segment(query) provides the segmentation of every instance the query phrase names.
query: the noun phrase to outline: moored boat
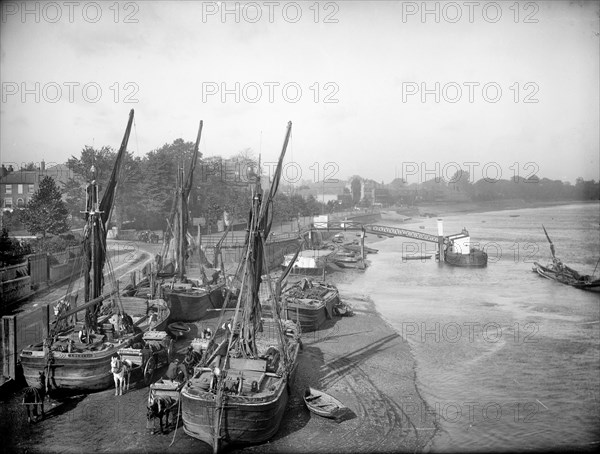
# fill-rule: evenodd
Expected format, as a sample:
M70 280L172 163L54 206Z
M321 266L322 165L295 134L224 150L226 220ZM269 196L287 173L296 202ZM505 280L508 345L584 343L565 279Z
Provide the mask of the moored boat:
M314 275L322 275L324 271L328 266L331 257L334 251L327 249L309 249L300 252L298 255L294 254L288 254L284 256L282 267L286 269L292 260L293 262L291 270L291 274Z
M342 414L346 412L347 407L334 397L324 392L311 387L309 387L305 390L304 397L304 401L308 409L312 412L320 416L328 418L337 418Z
M469 233L465 228L460 234L452 235L445 237L447 241L445 245L444 256L444 262L452 266L465 267L487 267L488 256L487 253L475 247L471 243Z
M343 245L343 248L349 251L357 253L361 253L361 246L357 244L353 243L348 243ZM373 254L378 253L378 249L373 248L365 246L364 247L364 252L369 254Z
M208 309L221 308L223 301L223 291L224 283L218 281L218 274L210 281L205 275L203 269L199 270L201 279L192 279L186 274L187 258L191 253L192 238L188 232L189 218L188 202L193 183L193 177L199 153L199 147L204 121L200 121L199 129L192 156L187 176L184 177L183 168L179 170L177 189L161 254L162 270L159 270L159 274L166 278L171 272L172 280L164 283L161 287L162 294L168 303L171 311L170 321L197 321L208 316ZM170 250L173 255L170 261L167 257Z
M109 260L106 250L107 225L112 208L121 167L126 150L134 114L132 109L123 140L121 144L109 182L101 200L95 177L95 171L92 167L92 181L87 188L83 250L84 263L82 269L84 286L83 293L85 302L78 307L70 308L70 304L76 302L78 293L69 285L66 297L56 307L56 316L48 338L37 344L28 346L20 353L20 360L27 383L34 387L42 371L46 377L46 389L77 390L88 391L106 389L113 383L111 368L111 357L120 349L141 341L143 333L148 330L164 328L169 312L167 305L162 299L120 297L116 280L110 271L113 267L107 266L109 273L104 274L104 269ZM72 317L85 309L85 322L75 322ZM112 291L105 292L105 282L112 284Z
M282 311L285 306L287 318L298 322L301 326L303 332L318 330L320 326L324 323L326 319L331 319L334 313L334 308L340 302L338 289L333 285L304 278L300 281L285 287L281 290L280 306ZM272 314L273 297L262 302L263 310L265 315Z
M405 255L402 257L403 261L412 260L427 260L433 257L432 256L431 254L427 254L425 255Z
M542 226L547 239L549 242L553 261L546 266L544 266L535 261L532 271L545 278L580 289L595 292L600 292L600 278L596 278L592 275L585 275L566 265L559 259L555 256L555 248L544 226Z
M282 318L276 304L272 319L263 319L259 297L265 261L265 243L270 233L272 220L272 200L276 193L281 175L283 159L291 131L291 123L289 123L284 145L269 193L264 198L259 179L255 182L252 193L252 207L248 225L248 234L236 277L241 283L233 316L225 325L228 329L225 335L212 337L205 353L207 359L194 369L194 373L181 393L183 425L186 433L211 445L214 453L227 444L252 444L266 441L278 431L289 397L290 387L298 362L298 354L300 346L299 327L293 321ZM216 326L220 327L226 311L222 311Z
M465 254L457 252L447 251L445 255L445 263L453 266L466 267L486 267L488 258L486 252L476 249L471 249L469 253Z
M169 302L171 314L170 320L186 322L197 321L207 316L208 309L218 309L222 307L223 299L223 285L204 285L190 280L188 283L178 283L172 286L167 283L163 285L162 290L163 297Z

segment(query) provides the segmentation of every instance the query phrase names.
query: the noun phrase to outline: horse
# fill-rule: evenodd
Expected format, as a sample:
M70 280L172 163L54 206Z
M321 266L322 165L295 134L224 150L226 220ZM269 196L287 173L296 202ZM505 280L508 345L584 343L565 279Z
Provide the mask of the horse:
M43 419L44 417L44 404L43 402L46 394L45 381L45 376L44 372L40 371L39 374L37 386L27 387L23 395L23 401L22 403L26 408L28 424L32 422L32 415L36 423L38 418ZM38 410L40 410L40 415L38 415Z
M115 354L111 359L111 371L113 374L115 385L115 396L124 394L122 393L126 383L127 390L129 390L129 386L130 376L133 364L128 360L122 360L118 354Z
M171 397L165 396L155 396L151 398L151 402L147 407L147 429L153 429L154 434L154 418L159 418L160 428L160 432L164 434L163 427L163 415L165 418L165 428L168 428L169 424L169 415L173 406L178 402Z

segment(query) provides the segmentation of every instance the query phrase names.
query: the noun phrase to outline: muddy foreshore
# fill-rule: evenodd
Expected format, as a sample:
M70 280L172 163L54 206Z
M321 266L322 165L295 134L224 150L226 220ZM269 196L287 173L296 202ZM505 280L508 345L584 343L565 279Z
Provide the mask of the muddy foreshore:
M274 453L297 452L373 452L426 451L436 429L434 418L429 412L415 385L415 363L408 345L377 313L372 302L367 299L347 301L353 306L355 315L351 317L336 317L326 322L319 331L303 333L304 347L285 416L278 433L268 443L236 448L232 452L265 452ZM172 426L166 434L149 434L146 428L146 404L149 388L134 383L124 396L114 396L114 389L88 394L52 399L45 404L46 418L36 423L28 424L21 401L23 390L1 396L0 429L3 441L1 452L55 452L68 453L91 452L145 452L210 453L211 447L184 434L180 420L176 433ZM307 385L329 392L347 405L356 416L339 423L313 415L305 407L302 396ZM177 345L178 352L183 352L195 334L193 329L188 337L180 340ZM332 282L351 278L351 273L336 273L328 279Z
M415 363L408 344L377 312L373 303L367 295L357 295L350 299L342 293L339 298L352 306L355 315L351 317L335 317L325 322L318 331L302 333L303 350L299 356L299 363L286 413L277 434L265 444L227 449L231 452L303 453L406 452L427 451L436 430L435 418L420 395L416 386ZM95 393L59 397L55 396L45 403L46 418L36 423L28 424L22 401L23 389L14 392L0 391L0 432L2 436L1 453L24 452L31 453L144 452L211 453L211 446L184 434L181 419L175 432L173 424L165 434L150 434L146 427L146 406L149 388L142 385L140 378L133 375L130 390L122 396L114 396L114 388ZM303 392L308 385L331 393L352 410L353 417L339 423L310 414L303 401ZM200 328L210 326L215 330L218 316L192 325L190 333L175 344L181 358ZM360 271L347 270L326 276L327 281L334 284L352 281ZM376 243L382 240L369 234L367 243ZM157 371L156 378L165 373L165 368Z

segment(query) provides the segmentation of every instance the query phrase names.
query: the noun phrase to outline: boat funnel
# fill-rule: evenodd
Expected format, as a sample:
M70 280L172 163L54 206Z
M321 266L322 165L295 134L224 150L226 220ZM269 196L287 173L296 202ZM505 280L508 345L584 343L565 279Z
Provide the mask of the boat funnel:
M442 219L439 219L437 220L438 236L443 236L443 221Z

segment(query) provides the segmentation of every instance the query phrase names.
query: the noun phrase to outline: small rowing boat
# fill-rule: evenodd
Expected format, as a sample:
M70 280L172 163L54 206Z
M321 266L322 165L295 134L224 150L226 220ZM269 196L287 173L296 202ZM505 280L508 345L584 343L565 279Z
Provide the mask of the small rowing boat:
M408 260L426 260L432 258L432 255L428 255L406 255L401 258L405 261Z
M305 390L304 400L309 410L318 415L323 417L337 419L338 417L346 412L347 408L339 401L325 392L317 390L311 387L310 387Z

